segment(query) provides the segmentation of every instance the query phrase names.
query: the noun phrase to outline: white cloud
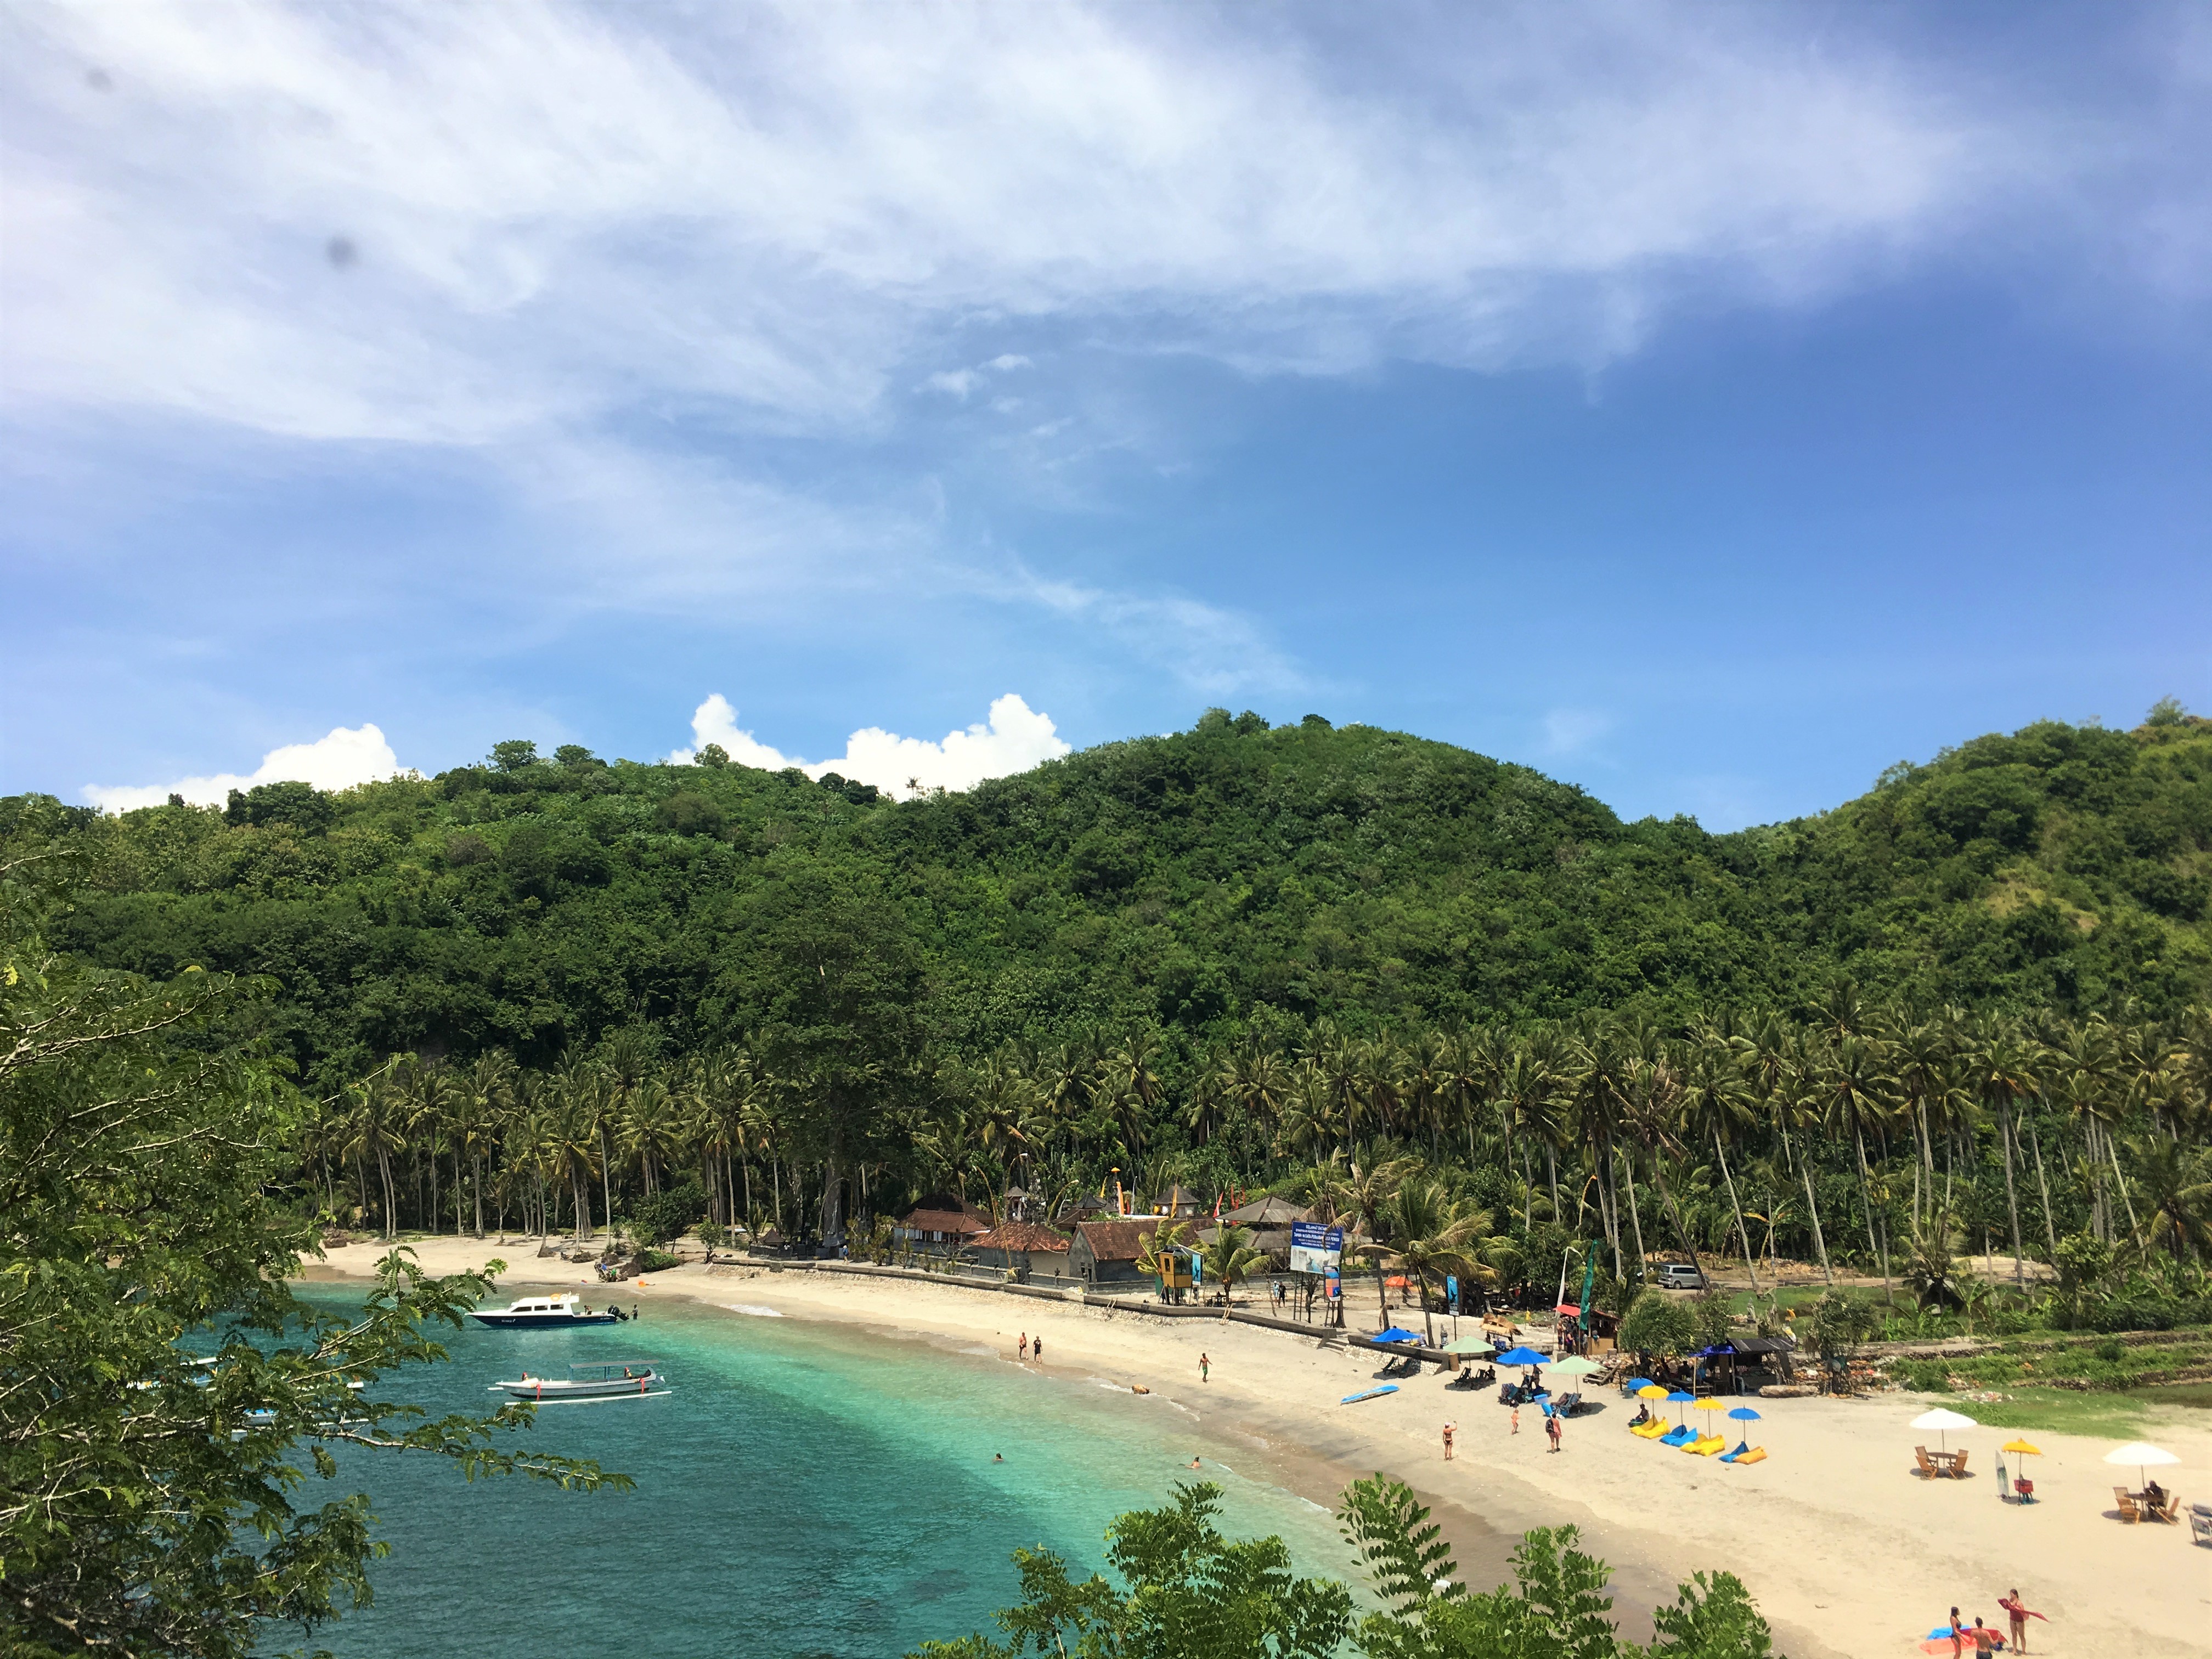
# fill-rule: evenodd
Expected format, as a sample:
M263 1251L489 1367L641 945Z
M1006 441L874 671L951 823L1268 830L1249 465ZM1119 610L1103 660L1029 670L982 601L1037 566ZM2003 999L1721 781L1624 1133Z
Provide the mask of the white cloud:
M1248 31L1235 15L1110 8L757 7L728 13L576 6L300 9L266 0L17 9L0 29L12 242L5 277L15 393L34 401L178 411L303 436L465 442L693 401L821 428L870 420L893 372L969 319L1074 316L1138 349L1187 349L1261 368L1349 368L1386 350L1455 362L1601 359L1632 346L1686 286L1773 298L1824 289L1897 248L1961 234L1979 206L2047 179L2065 158L2025 122L1975 112L1954 84L1836 34L1813 52L1782 14L1616 7L1439 11L1387 41L1331 41L1326 10Z
M170 784L136 787L87 786L83 793L88 802L107 811L119 812L164 804L173 793L196 805L222 805L230 792L278 781L301 781L333 792L392 775L401 770L395 753L377 726L368 722L358 728L336 728L316 742L282 746L268 752L254 773L183 778Z
M672 764L689 764L708 744L718 744L733 762L772 771L794 766L817 780L830 772L874 786L902 799L935 789L962 791L988 779L1019 773L1071 751L1048 714L1030 709L1020 695L1007 693L991 702L988 720L949 733L940 741L904 738L872 726L852 732L842 757L811 763L786 756L737 726L737 711L720 692L702 702L692 718L695 747L678 750L668 757Z

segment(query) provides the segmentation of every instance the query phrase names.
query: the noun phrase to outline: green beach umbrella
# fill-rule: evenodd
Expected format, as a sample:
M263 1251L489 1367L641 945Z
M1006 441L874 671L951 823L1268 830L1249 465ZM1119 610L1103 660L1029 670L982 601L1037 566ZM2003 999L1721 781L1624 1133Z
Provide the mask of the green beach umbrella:
M1589 1375L1599 1371L1601 1368L1598 1364L1581 1356L1575 1356L1559 1362L1550 1368L1556 1376L1577 1376Z

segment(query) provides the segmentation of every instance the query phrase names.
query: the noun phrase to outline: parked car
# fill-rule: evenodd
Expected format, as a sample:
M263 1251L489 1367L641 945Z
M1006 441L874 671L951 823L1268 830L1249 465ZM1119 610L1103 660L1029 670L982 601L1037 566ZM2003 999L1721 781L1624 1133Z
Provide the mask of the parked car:
M1663 1288L1683 1290L1700 1290L1705 1288L1705 1280L1700 1269L1695 1264L1666 1263L1659 1266L1654 1272L1652 1282Z

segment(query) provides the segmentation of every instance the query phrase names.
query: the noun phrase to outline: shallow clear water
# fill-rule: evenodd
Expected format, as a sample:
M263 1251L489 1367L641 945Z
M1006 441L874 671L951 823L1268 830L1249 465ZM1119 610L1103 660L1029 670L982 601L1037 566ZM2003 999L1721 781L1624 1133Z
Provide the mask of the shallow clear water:
M404 1393L434 1413L489 1410L490 1381L599 1358L649 1360L672 1380L669 1397L541 1407L534 1436L547 1449L593 1457L637 1479L635 1492L581 1494L511 1478L469 1486L440 1462L356 1454L343 1459L340 1491L370 1492L392 1554L371 1569L377 1599L318 1635L340 1659L410 1659L464 1653L494 1659L647 1644L657 1659L708 1655L894 1658L923 1640L983 1628L1018 1589L1010 1552L1042 1543L1083 1571L1103 1565L1103 1530L1118 1512L1164 1501L1205 1442L1175 1404L1065 1375L1042 1376L1000 1358L828 1326L693 1306L656 1304L638 1322L568 1332L464 1331L447 1340L451 1362L405 1380ZM1225 1486L1224 1531L1284 1535L1302 1569L1356 1582L1356 1565L1326 1511L1220 1462L1208 1449L1203 1475ZM335 1286L302 1287L326 1305L346 1299ZM301 1502L326 1499L311 1480Z

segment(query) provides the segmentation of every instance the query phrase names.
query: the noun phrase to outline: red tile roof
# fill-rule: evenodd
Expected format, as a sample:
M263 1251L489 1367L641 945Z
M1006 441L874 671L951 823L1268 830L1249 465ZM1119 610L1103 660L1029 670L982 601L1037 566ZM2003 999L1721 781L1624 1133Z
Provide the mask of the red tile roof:
M1018 1252L1067 1252L1073 1242L1066 1236L1036 1224L1010 1220L972 1240L975 1248Z
M1153 1218L1079 1222L1077 1227L1097 1261L1134 1261L1141 1255L1154 1231L1163 1224L1163 1218Z

